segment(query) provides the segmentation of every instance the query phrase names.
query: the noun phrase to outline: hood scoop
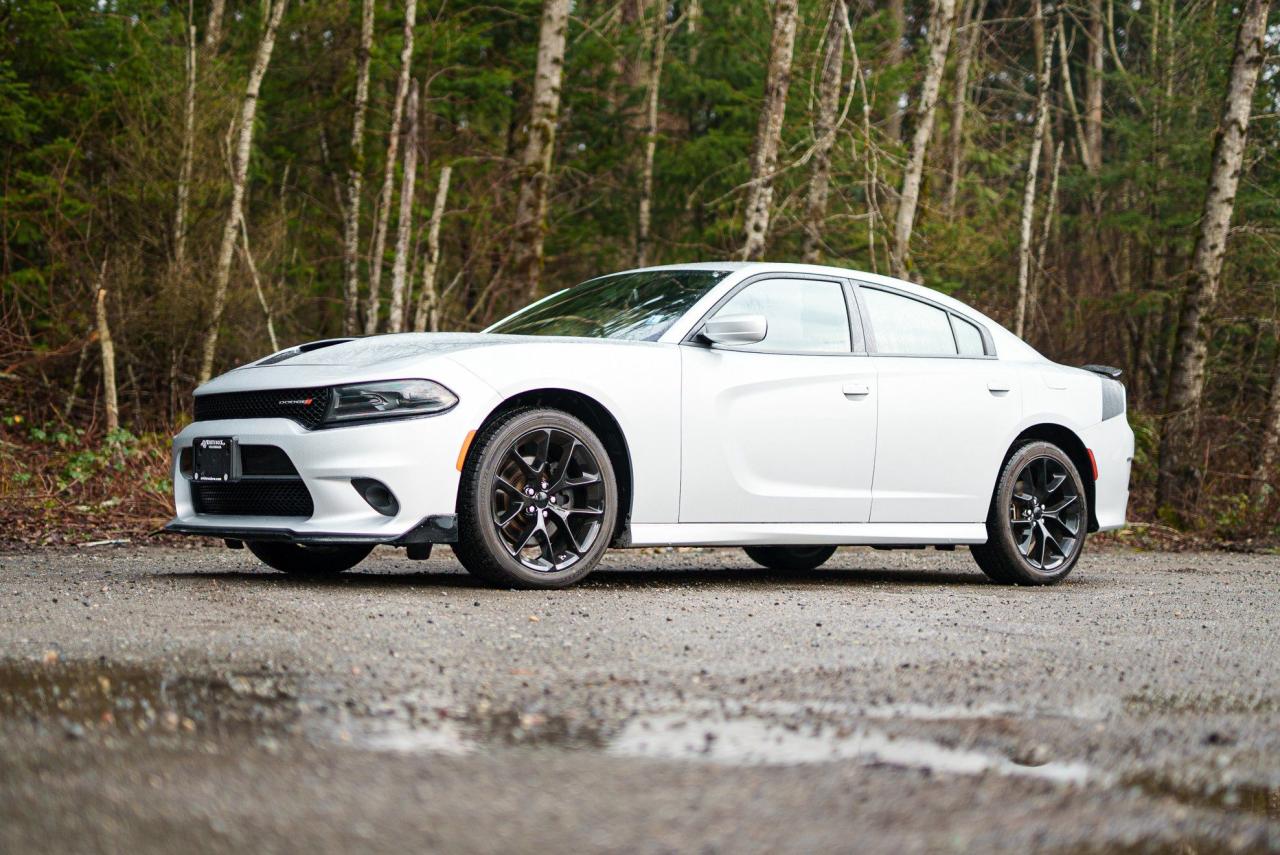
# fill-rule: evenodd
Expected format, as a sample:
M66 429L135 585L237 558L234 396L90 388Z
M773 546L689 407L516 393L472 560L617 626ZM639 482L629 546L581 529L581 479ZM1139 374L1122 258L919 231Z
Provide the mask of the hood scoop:
M353 341L351 338L334 338L336 339L319 340L307 343L281 351L255 363L251 367L262 367L280 363L300 355L324 348Z

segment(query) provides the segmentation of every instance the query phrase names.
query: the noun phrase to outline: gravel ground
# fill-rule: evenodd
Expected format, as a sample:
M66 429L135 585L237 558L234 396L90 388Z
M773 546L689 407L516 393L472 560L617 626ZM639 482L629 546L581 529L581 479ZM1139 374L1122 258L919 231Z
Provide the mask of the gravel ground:
M726 852L790 850L1152 852L1280 851L1280 557L1091 551L1067 582L1053 589L1013 589L989 585L964 552L842 550L820 571L784 576L755 569L739 550L618 551L581 587L553 593L478 588L443 549L427 563L381 549L354 573L305 582L261 571L243 550L111 547L0 556L0 852L127 851L675 851Z

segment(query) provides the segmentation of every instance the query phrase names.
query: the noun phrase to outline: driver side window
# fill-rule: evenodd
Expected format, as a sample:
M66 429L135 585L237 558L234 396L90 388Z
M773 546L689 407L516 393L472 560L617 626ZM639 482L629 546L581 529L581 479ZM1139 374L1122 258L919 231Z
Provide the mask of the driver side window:
M758 343L734 348L742 350L777 352L845 354L851 352L850 324L843 288L837 282L799 279L767 279L752 283L737 293L716 312L717 317L736 315L762 315L767 321L767 336Z

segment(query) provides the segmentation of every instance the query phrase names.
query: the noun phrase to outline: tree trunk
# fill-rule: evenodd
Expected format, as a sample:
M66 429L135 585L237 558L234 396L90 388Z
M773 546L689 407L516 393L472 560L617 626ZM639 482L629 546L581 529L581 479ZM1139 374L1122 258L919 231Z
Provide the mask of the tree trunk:
M366 335L374 335L378 329L381 301L380 289L387 231L394 192L394 176L399 154L400 133L405 103L408 97L416 15L416 0L406 0L399 74L389 133L383 179L375 216L373 245L369 265L369 288L364 331Z
M1064 26L1059 26L1057 34L1057 42L1059 50L1060 72L1064 96L1071 116L1081 160L1085 164L1087 169L1091 169L1092 157L1088 141L1078 109L1070 72L1069 54L1067 49Z
M1088 159L1085 167L1092 173L1096 173L1101 167L1103 91L1104 49L1103 41L1104 23L1103 0L1090 0L1088 27L1088 65L1086 79L1085 121Z
M419 99L417 84L411 86L407 104L408 124L406 130L404 161L397 226L397 238L392 273L390 308L387 330L394 333L404 332L407 310L407 272L410 240L419 143Z
M645 141L641 174L641 196L638 207L635 263L637 267L647 267L651 232L652 204L654 181L654 164L657 142L660 86L668 33L663 16L656 14L653 37L652 52L647 90L645 121Z
M937 99L944 70L955 18L955 0L933 0L929 28L929 54L917 112L917 120L903 177L895 223L894 238L890 262L892 275L905 280L908 273L910 243L917 209L927 147L932 133Z
M107 290L99 286L96 297L96 322L101 351L102 373L107 433L113 433L119 429L119 413L116 378L115 354L113 341L110 333L106 308ZM104 262L99 278L100 284L105 280L106 263Z
M1198 423L1204 387L1209 331L1206 316L1212 311L1217 298L1226 245L1244 154L1252 99L1264 55L1264 37L1270 0L1246 0L1243 6L1229 84L1215 136L1212 163L1191 270L1180 313L1166 407L1167 417L1162 433L1157 490L1157 507L1172 509L1183 495L1194 492L1196 477L1188 452Z
M372 41L374 25L374 0L362 0L361 36L357 56L357 73L355 97L355 108L352 125L350 162L347 171L347 202L344 213L344 300L343 335L352 335L358 327L359 280L359 230L364 162L364 133L368 99Z
M968 104L968 92L971 67L982 25L982 17L985 10L985 0L966 0L965 13L962 17L965 26L959 37L958 54L955 70L955 85L952 93L951 124L949 131L949 172L947 190L947 211L954 212L963 162L964 125Z
M205 50L210 53L215 51L220 43L222 35L222 24L225 8L225 0L211 0L207 22L204 43Z
M535 297L539 289L550 178L559 110L570 0L545 0L541 22L531 109L526 139L520 162L521 181L517 201L514 227L516 246L515 273L519 287L527 298Z
M1269 403L1264 421L1262 439L1252 485L1251 493L1256 503L1262 503L1275 488L1276 463L1277 449L1280 445L1280 357L1274 363L1270 387Z
M188 39L185 70L186 76L186 86L184 98L183 131L173 236L175 267L179 270L185 268L190 189L193 168L195 125L195 106L197 59L196 30L194 25L189 22L187 30Z
M906 21L904 0L889 0L888 4L891 28L891 40L886 53L886 64L888 68L895 69L903 63L906 57L905 46L905 37ZM905 107L901 103L904 92L893 92L886 130L886 134L889 140L896 143L901 140L902 128Z
M699 53L699 45L698 41L701 18L701 0L689 0L687 11L687 22L689 41L688 66L692 69L697 67Z
M1041 52L1041 64L1037 81L1037 101L1033 133L1024 185L1023 202L1020 223L1018 290L1014 330L1015 335L1022 337L1026 331L1027 309L1032 296L1030 292L1030 282L1032 274L1032 234L1039 169L1039 162L1048 114L1048 99L1052 67L1052 51L1046 49ZM1037 0L1033 4L1035 18L1043 25L1043 5Z
M223 230L220 248L215 269L214 296L210 320L204 337L199 375L199 383L207 382L211 377L221 321L225 307L230 275L230 270L243 208L255 123L258 95L273 52L277 32L286 7L288 0L275 0L270 12L266 27L262 35L250 73L240 113L238 142L232 161L232 197Z
M440 257L439 239L442 219L446 208L452 170L452 166L443 166L440 172L434 203L428 226L425 257L422 268L422 284L413 329L418 332L429 330L433 332L439 331L440 301L436 283Z
M790 80L798 13L796 0L775 0L771 47L763 103L758 123L745 218L745 241L741 256L745 260L757 260L763 255L769 227L773 188L773 174L776 168Z
M845 31L848 26L847 9L844 0L832 0L819 84L812 172L806 201L805 236L802 259L806 263L816 264L821 257L823 224L826 216L831 170L831 152L836 136L842 84Z
M254 286L255 294L264 313L265 324L272 353L281 350L275 330L273 314L270 308L251 249L247 225L242 217L240 224L241 230L241 239L240 248Z

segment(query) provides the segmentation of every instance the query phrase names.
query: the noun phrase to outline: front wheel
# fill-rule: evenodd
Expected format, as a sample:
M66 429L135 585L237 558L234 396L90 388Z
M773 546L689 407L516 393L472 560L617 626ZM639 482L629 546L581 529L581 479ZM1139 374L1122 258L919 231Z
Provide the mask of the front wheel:
M314 545L265 541L250 541L245 544L257 558L274 569L296 576L319 576L339 573L354 567L370 554L374 546L365 544Z
M767 546L743 547L746 554L756 563L771 570L801 572L815 569L823 564L834 554L836 546Z
M1087 495L1080 474L1071 459L1059 448L1051 443L1034 441L1019 447L1008 459L998 479L987 521L988 542L971 548L974 559L989 578L1000 584L1043 585L1055 584L1067 576L1077 563L1083 547L1088 523Z
M580 580L596 566L611 541L617 512L618 490L614 471L603 443L585 423L567 413L549 409L514 410L485 427L477 436L463 469L458 502L459 540L452 548L462 564L472 574L502 585L525 588L560 588Z

